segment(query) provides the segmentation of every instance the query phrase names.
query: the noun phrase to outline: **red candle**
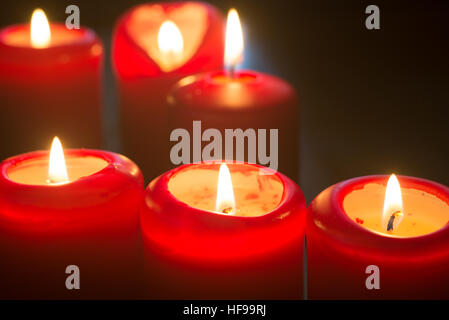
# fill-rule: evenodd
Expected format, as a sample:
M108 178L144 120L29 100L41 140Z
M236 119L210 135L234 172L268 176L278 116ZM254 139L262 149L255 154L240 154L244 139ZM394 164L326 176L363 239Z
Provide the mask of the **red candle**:
M241 129L245 131L249 129L266 129L265 143L261 136L257 136L258 141L249 141L247 150L240 156L234 154L232 159L226 154L227 159L258 163L278 170L295 180L298 180L299 164L299 113L297 95L292 86L282 79L269 75L253 71L234 71L236 65L243 60L243 38L239 20L236 10L231 10L228 17L226 40L225 60L229 70L200 74L182 79L173 90L169 98L172 109L171 116L176 127L188 129L190 136L194 137L192 121L201 120L202 129L218 129L224 138L226 129ZM278 129L276 141L271 138L268 129ZM268 159L264 159L266 154L274 154L278 158L268 163ZM257 153L248 151L252 146L257 147ZM260 151L261 142L266 146L266 150ZM222 159L221 155L214 155L213 159ZM210 159L194 159L193 162ZM228 152L221 150L223 155ZM207 143L203 141L202 147Z
M294 182L282 174L256 164L240 163L203 163L184 165L167 172L151 182L145 192L145 201L141 213L141 224L148 262L146 268L149 279L148 290L151 298L196 298L259 299L263 298L280 299L301 298L303 290L303 252L305 201L302 192Z
M336 184L322 192L311 204L308 210L307 227L307 247L309 282L309 297L313 299L414 299L449 298L449 277L447 273L449 266L449 188L434 182L418 178L402 176L398 179L393 175L389 180L387 176L370 176L356 178Z
M122 134L125 153L136 161L149 181L171 167L168 148L169 138L169 124L166 98L170 88L181 78L194 73L220 69L222 65L223 43L223 19L221 13L213 6L200 2L169 2L158 4L145 4L135 7L122 16L116 25L113 40L113 63L118 80L122 127ZM152 156L148 157L149 152Z
M55 139L50 156L48 152L41 151L24 154L7 159L0 164L0 272L2 287L0 294L2 298L116 298L138 297L140 258L141 254L138 221L138 209L142 199L143 187L143 178L138 168L133 162L121 155L103 151L83 149L65 150L65 159L59 141ZM80 268L80 290L66 290L66 268L71 264Z
M62 24L48 23L42 10L38 9L33 15L31 26L27 24L10 26L0 30L0 112L0 159L31 150L43 149L42 141L57 134L63 135L70 144L96 148L101 145L101 70L103 55L103 50L101 42L92 30L85 28L69 30Z

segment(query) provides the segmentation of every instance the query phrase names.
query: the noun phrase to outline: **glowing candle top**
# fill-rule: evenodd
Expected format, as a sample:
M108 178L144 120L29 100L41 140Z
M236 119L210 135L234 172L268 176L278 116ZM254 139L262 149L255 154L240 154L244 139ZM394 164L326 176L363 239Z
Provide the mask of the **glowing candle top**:
M32 47L37 48L43 48L47 47L50 43L51 39L51 32L48 20L45 13L42 9L35 9L32 15L30 27L30 42Z
M449 220L449 205L436 195L420 189L407 187L403 189L400 184L400 180L394 174L389 177L386 186L376 183L369 183L360 188L354 190L346 195L343 202L343 207L347 214L353 221L370 230L380 234L396 237L411 237L424 235L432 233L446 226Z
M50 151L46 156L34 157L17 163L8 167L7 171L7 175L10 180L17 183L31 185L43 185L56 186L69 183L96 173L108 166L108 162L103 158L90 155L83 156L75 155L70 152L66 158L59 138L55 137Z
M28 48L36 50L42 50L66 45L87 43L89 44L95 40L95 35L91 30L83 28L70 30L66 28L65 24L59 23L51 23L43 10L38 8L34 10L29 24L15 25L7 27L1 30L0 35L0 41L6 45L13 47ZM95 44L92 53L96 55L101 53L101 47Z

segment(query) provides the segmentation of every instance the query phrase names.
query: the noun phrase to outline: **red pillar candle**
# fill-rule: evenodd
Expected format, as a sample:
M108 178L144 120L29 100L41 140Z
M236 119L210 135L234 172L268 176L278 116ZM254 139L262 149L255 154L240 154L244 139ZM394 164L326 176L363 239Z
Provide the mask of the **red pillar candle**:
M83 149L73 149L65 151L65 163L61 147L55 141L49 161L49 153L42 151L23 154L7 159L0 164L0 277L1 289L0 294L2 298L119 298L138 297L141 252L138 210L143 195L143 178L138 168L133 162L121 155L103 151ZM65 284L68 265L77 265L80 270L80 290L67 290ZM65 172L64 162L68 167Z
M63 24L51 23L49 26L44 13L40 10L35 10L31 24L9 26L0 31L0 158L3 159L20 153L43 148L42 142L49 136L60 134L72 145L80 145L97 149L101 143L101 75L103 50L101 42L92 30L85 28L69 30Z
M276 169L297 181L299 169L299 109L297 95L292 86L282 79L269 75L253 71L234 71L235 65L242 60L243 48L242 32L236 11L231 9L228 18L226 37L226 50L225 59L230 71L220 71L200 74L182 79L172 91L169 100L171 107L173 122L176 127L187 129L192 137L195 137L192 123L196 120L201 120L202 130L215 129L220 131L222 138L226 136L225 129L252 129L256 130L254 135L247 140L248 148L240 155L229 155L227 150L220 150L222 154L216 154L211 158L245 161L261 164ZM278 141L270 137L269 129L277 129ZM265 154L275 155L279 158L270 162ZM193 162L210 159L199 159L193 150ZM259 134L260 129L267 130L263 139ZM203 139L202 146L208 143L207 139ZM261 149L260 144L266 145L265 149ZM258 152L249 152L253 148Z
M369 176L356 178L336 184L322 192L309 206L307 221L307 247L309 282L309 298L316 299L407 299L449 298L449 277L447 273L449 265L449 188L434 182L418 178L401 176L397 180L394 175L389 180L387 176ZM377 266L379 276L376 280L377 271L370 266ZM377 279L379 290L375 287Z
M122 16L116 25L113 40L112 59L118 82L121 114L123 145L126 154L133 158L142 169L146 179L151 180L170 167L168 147L169 139L169 124L166 97L170 88L181 78L194 73L220 69L222 65L223 45L223 19L221 13L213 6L200 2L169 2L158 4L143 4L132 9Z
M151 182L145 192L144 203L141 212L141 223L147 260L146 271L150 280L147 291L152 298L176 298L279 299L301 298L303 291L303 252L305 201L302 192L294 182L282 174L256 164L240 163L203 163L183 165L167 172Z

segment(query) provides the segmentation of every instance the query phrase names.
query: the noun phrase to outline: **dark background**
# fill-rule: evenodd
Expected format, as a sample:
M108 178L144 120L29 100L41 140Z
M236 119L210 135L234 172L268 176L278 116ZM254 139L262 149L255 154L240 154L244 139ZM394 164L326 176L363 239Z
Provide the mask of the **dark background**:
M246 39L245 67L271 73L287 79L297 88L301 99L301 185L309 202L323 189L339 181L361 175L391 173L418 176L449 185L448 159L449 151L448 107L449 77L449 1L316 1L252 0L236 1L209 1L226 12L231 6L238 9L245 29ZM120 152L114 83L109 56L112 30L116 19L126 10L141 1L127 1L90 0L76 1L48 0L34 1L16 0L2 2L0 12L0 26L28 22L35 7L42 7L51 21L66 21L65 7L70 4L79 5L81 12L81 24L93 28L104 41L107 57L105 65L105 115L106 149ZM367 30L365 26L365 8L371 4L379 5L381 13L381 30Z

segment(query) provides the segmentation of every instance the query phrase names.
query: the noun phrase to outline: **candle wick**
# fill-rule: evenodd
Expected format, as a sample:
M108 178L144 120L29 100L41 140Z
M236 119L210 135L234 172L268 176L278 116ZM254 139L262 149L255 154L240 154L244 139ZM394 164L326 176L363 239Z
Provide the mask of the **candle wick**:
M46 179L47 184L52 185L61 185L65 184L69 182L69 180L65 181L58 181L51 179Z
M401 216L402 216L402 212L399 210L395 212L390 216L387 226L387 231L393 231L394 227L394 223L395 219Z
M232 213L232 207L226 207L228 208L224 208L222 211L222 213L228 214Z

